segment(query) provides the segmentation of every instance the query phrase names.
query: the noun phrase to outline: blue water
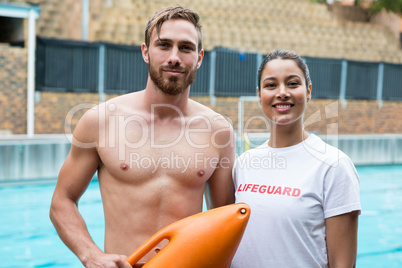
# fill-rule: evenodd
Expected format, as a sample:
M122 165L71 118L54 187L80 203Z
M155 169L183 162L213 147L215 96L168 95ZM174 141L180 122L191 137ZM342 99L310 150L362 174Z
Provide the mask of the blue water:
M48 212L51 198L55 185L52 183L41 185L9 186L0 187L0 267L83 267L79 261L60 240L48 217ZM363 211L359 221L359 233L357 267L402 267L402 166L382 166L378 167L357 167L361 181L360 186ZM93 181L80 201L79 208L88 226L89 231L95 242L102 250L103 246L103 234L104 222L102 206L97 181Z
M49 218L49 207L55 184L47 184L45 185L33 185L10 187L0 187L0 267L83 267L79 261L60 240ZM102 248L103 242L103 235L104 221L101 200L97 182L92 182L79 203L79 208L83 216L86 221L92 237L97 245Z
M363 211L359 220L359 231L357 267L402 267L402 166L385 166L381 167L361 167L357 169L360 176L360 189L362 209Z

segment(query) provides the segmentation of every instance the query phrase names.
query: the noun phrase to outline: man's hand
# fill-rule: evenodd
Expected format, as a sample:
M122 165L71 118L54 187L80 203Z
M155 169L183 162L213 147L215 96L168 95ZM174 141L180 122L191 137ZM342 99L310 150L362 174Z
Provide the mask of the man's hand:
M132 266L127 262L125 260L127 257L123 255L113 254L107 254L103 253L98 255L90 260L83 262L84 266L87 268L132 268ZM137 265L133 267L140 267L143 265L139 266L137 266Z

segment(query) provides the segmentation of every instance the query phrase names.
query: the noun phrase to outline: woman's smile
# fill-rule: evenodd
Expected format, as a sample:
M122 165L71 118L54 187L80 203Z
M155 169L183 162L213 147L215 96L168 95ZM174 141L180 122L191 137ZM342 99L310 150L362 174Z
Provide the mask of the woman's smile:
M310 99L310 89L306 87L306 85L303 73L294 61L290 60L275 59L267 63L266 67L262 73L262 77L261 88L259 92L259 100L265 114L273 124L286 125L297 122L301 127L303 115L306 107L308 97Z
M282 112L286 112L290 110L291 110L291 108L295 105L291 103L277 103L273 105L273 109L274 108L277 110L275 111Z

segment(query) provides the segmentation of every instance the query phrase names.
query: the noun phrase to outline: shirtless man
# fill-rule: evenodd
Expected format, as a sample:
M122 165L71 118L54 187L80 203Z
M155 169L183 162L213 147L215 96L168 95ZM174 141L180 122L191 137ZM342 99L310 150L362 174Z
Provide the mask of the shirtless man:
M142 54L145 61L149 66L149 75L145 90L114 98L86 112L77 124L70 153L61 169L50 209L50 217L61 239L77 256L85 267L131 267L124 259L146 240L159 230L173 222L202 211L204 189L208 207L213 208L234 202L234 191L231 175L234 158L233 130L228 122L220 115L189 98L189 91L197 70L201 65L204 54L201 43L201 31L198 21L199 17L195 12L179 7L172 7L159 12L147 23L145 44L142 45ZM105 217L105 243L103 252L95 245L78 210L78 201L85 191L97 169ZM141 259L141 263L147 262L166 242Z

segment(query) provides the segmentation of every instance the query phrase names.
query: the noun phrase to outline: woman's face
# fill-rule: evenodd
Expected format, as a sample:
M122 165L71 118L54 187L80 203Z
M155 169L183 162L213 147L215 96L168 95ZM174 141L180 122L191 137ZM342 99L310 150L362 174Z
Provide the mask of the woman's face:
M259 92L259 102L265 114L273 124L283 125L292 124L296 122L302 124L303 115L308 101L311 97L311 84L307 87L305 77L302 71L293 60L273 59L266 64L261 76L261 82Z

